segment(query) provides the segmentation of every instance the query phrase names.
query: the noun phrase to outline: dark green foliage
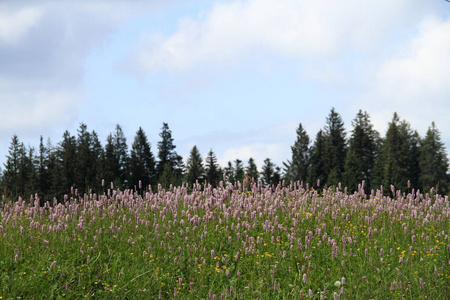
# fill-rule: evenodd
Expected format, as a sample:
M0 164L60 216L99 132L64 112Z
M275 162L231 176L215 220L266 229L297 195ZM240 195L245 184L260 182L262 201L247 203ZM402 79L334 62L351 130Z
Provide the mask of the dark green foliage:
M278 184L281 179L280 168L275 165L271 160L270 158L266 158L262 167L261 176L261 177L263 184L267 185L272 184Z
M395 112L393 118L389 125L376 164L376 182L384 186L388 190L390 185L394 185L395 189L405 191L409 188L413 187L417 188L416 182L418 182L417 174L419 174L418 165L418 144L419 140L417 132L413 131L410 127L409 123L405 121L400 122L399 116ZM408 182L412 184L408 188Z
M10 145L6 163L4 164L5 168L2 178L3 186L4 190L2 191L4 195L13 199L17 199L19 196L27 199L30 195L34 195L37 191L39 185L39 181L37 169L37 162L34 147L29 147L27 148L21 143L16 135L14 135Z
M345 159L347 150L346 139L346 135L343 122L341 117L333 107L330 113L326 120L326 124L324 134L327 141L325 145L329 149L325 153L324 161L325 165L325 170L327 177L326 185L337 185L341 181L344 170Z
M172 133L167 123L163 123L163 126L160 134L161 140L158 144L158 161L156 167L157 172L160 183L164 172L164 181L170 180L169 184L180 185L182 180L182 176L183 164L182 157L177 154L175 150L176 147L173 142Z
M257 166L253 158L249 158L246 169L246 174L252 178L256 181L257 181L259 177L259 173L257 167Z
M437 186L439 189L438 191L444 194L448 194L449 190L449 181L448 168L449 164L444 145L441 141L440 133L433 121L430 127L429 127L425 137L421 143L419 162L421 172L419 178L419 185L423 191L428 191L429 189Z
M190 183L206 181L216 188L223 178L232 183L251 177L256 180L260 177L265 184L277 184L281 179L280 169L267 158L260 174L253 158L249 159L245 169L241 160L237 159L228 163L223 170L218 163L216 155L210 150L205 160L204 166L197 148L193 148L185 169L182 157L176 153L172 135L167 123L163 123L158 150L157 162L151 151L151 146L142 128L137 131L130 153L128 152L127 141L121 127L117 125L114 132L109 134L103 148L96 131L88 132L86 124L81 123L76 137L65 131L61 142L55 147L50 140L45 144L41 135L39 148L25 147L19 140L17 136L13 137L4 168L0 175L0 187L4 195L13 199L19 196L26 198L35 193L42 199L51 201L55 196L60 202L65 194L69 194L72 186L77 189L79 194L90 192L101 194L107 190L111 181L116 188L136 188L140 180L143 188L160 183L165 189L171 185L178 186L184 181ZM433 123L423 141L407 121L401 121L395 113L383 140L374 129L367 113L360 110L352 122L353 128L347 146L342 119L333 107L326 121L326 126L318 132L311 148L309 136L300 123L297 132L297 139L291 148L292 156L284 165L283 179L291 181L305 181L315 186L319 180L322 186L333 186L341 182L352 191L358 188L359 184L364 180L366 193L383 185L386 192L391 184L404 192L419 188L426 191L435 186L439 193L448 193L450 180L448 172L448 158L438 130ZM102 187L103 178L108 186Z
M224 169L224 174L228 182L233 183L235 182L235 176L234 178L235 171L233 166L231 162L229 161L227 165Z
M291 146L292 156L291 160L285 163L285 167L286 177L289 181L306 181L307 179L309 169L310 157L310 149L309 147L310 141L309 137L307 133L300 122L297 132L297 138L293 146Z
M244 178L245 171L244 170L243 163L240 159L236 159L234 162L234 175L235 173L234 177L235 181L237 181L242 182Z
M87 130L87 124L81 123L78 131L78 135L76 143L76 155L75 174L74 187L75 185L81 194L88 191L85 190L91 186L88 185L92 182L94 171L92 168L91 141L91 134Z
M346 156L345 165L345 171L343 175L343 183L350 190L356 190L363 180L365 183L365 193L369 192L372 187L372 182L375 163L378 154L380 143L380 137L378 132L372 128L374 127L370 122L370 118L367 112L363 112L360 110L352 122L353 128L349 141L348 151Z
M95 192L99 193L102 189L102 181L105 177L104 178L105 170L105 155L104 150L98 137L97 133L94 130L91 134L91 147L90 151L91 163L91 170L89 186L93 188Z
M187 163L186 177L186 181L190 187L195 183L197 182L199 183L203 183L205 178L205 170L203 166L203 160L199 151L197 147L194 145L190 153Z
M102 169L104 173L104 178L107 183L113 182L116 187L123 187L127 186L127 181L128 177L127 168L129 159L127 141L122 130L121 126L117 124L115 130L114 134L109 134L107 138L107 142L105 148L105 156L103 161L103 165Z
M137 131L132 145L129 163L129 179L128 181L131 187L138 186L141 180L141 186L145 189L150 185L154 185L156 182L156 178L155 159L151 151L151 146L143 129L139 127L138 131Z
M310 166L308 176L308 182L311 182L314 186L318 181L324 183L325 183L328 177L328 171L326 168L326 163L325 158L329 157L328 152L329 147L327 147L327 139L324 135L323 131L319 130L317 134L313 145L311 149Z
M61 186L59 192L68 193L74 185L76 176L75 174L76 170L76 160L77 156L76 153L77 149L77 145L75 137L70 135L69 131L66 130L63 135L63 140L59 144L57 149L58 165L60 169L61 181Z
M205 169L205 180L209 183L215 188L222 179L221 176L220 167L217 162L217 158L214 152L213 152L211 148L205 160L206 164Z

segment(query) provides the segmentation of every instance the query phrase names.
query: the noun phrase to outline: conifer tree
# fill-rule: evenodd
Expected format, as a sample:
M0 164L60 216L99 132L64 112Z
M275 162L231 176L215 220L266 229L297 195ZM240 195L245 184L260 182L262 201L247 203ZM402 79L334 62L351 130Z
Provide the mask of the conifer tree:
M266 158L264 161L262 168L261 175L262 180L263 184L267 185L272 184L278 184L278 183L281 179L280 168L275 165L271 160L270 158Z
M151 145L143 129L139 127L138 131L137 131L132 145L129 163L129 182L131 187L138 186L140 180L142 187L147 188L149 184L150 186L156 183L155 159L151 151Z
M235 182L235 171L233 166L231 162L232 161L229 161L224 169L224 174L228 182L233 183Z
M67 194L71 192L71 187L75 187L76 158L77 145L76 140L74 136L70 135L69 131L66 130L63 135L63 140L59 143L57 151L58 161L60 166L61 176L61 189L58 191L63 194Z
M363 181L365 182L365 192L371 191L370 190L372 183L374 168L380 145L380 137L378 132L372 128L374 127L370 122L370 118L367 112L363 112L360 109L352 123L353 129L349 141L349 145L345 163L345 170L343 176L344 185L350 189L348 190L356 190L359 184Z
M92 131L91 136L91 147L90 151L91 155L91 165L90 184L94 189L95 187L96 192L100 192L102 189L101 185L104 178L104 165L105 155L104 150L98 137L98 134L94 131Z
M197 147L194 145L190 153L187 163L186 177L186 181L190 187L195 183L198 181L198 183L203 183L205 178L205 170L203 164L203 160L199 151Z
M342 179L342 173L343 175L347 149L346 140L346 135L345 131L344 124L340 115L339 115L333 107L330 113L326 120L325 132L324 133L327 140L326 144L329 150L325 153L324 162L326 163L325 168L326 173L327 177L326 185L337 185Z
M48 163L48 159L49 151L44 144L43 137L41 134L40 138L39 151L37 171L38 177L38 194L42 196L47 196L49 189L50 184L49 179L49 172L47 164Z
M160 134L161 140L158 144L158 161L156 167L158 176L160 179L165 171L164 179L165 181L169 180L169 184L173 184L177 185L181 184L183 166L182 157L177 154L175 150L176 147L173 142L172 133L167 123L163 123L163 126ZM161 182L161 179L158 180Z
M128 153L128 149L127 140L124 134L121 126L117 124L115 130L113 138L114 138L114 156L118 167L115 171L116 178L119 178L121 185L127 187L128 185L127 179L128 179L127 169L129 157Z
M243 163L240 159L236 159L234 162L234 178L237 183L237 181L241 182L243 181L245 172L244 170Z
M91 134L87 130L87 124L81 123L78 131L78 135L76 143L76 158L75 171L74 186L78 189L80 194L87 192L86 188L93 186L89 186L92 182L92 177L93 170L91 170L92 166L91 156Z
M220 170L220 168L217 162L217 158L215 154L211 148L206 158L205 159L205 177L206 181L212 185L213 187L217 186L221 179Z
M401 122L397 113L394 113L393 119L389 124L376 164L377 175L376 178L376 183L379 183L385 187L389 187L392 183L396 189L406 191L408 187L408 181L412 183L412 187L416 187L413 183L417 181L416 174L421 171L417 169L417 150L418 134L410 128L410 124L405 121Z
M116 185L119 185L120 179L117 174L119 174L119 161L116 159L114 143L114 138L111 132L107 137L106 141L104 158L102 167L103 173L103 178L108 184L112 182Z
M310 166L308 174L308 181L314 185L319 181L321 184L325 184L327 180L328 176L328 171L326 168L327 165L325 159L330 156L328 155L329 147L327 146L328 140L321 129L317 134L313 145L311 149Z
M421 171L419 179L419 187L425 192L434 187L439 187L438 192L445 194L448 194L449 190L449 183L450 179L448 173L449 162L444 145L441 140L440 133L433 121L430 127L429 127L425 137L421 143L419 162Z
M257 181L259 177L259 173L255 161L252 157L250 157L247 164L246 171L247 175L254 179L256 181Z
M291 160L285 165L286 169L287 179L291 181L306 181L308 176L310 156L310 150L309 148L310 140L308 135L304 129L301 122L296 132L297 134L297 138L293 146L291 146L292 156Z
M2 179L6 189L6 195L10 198L14 199L19 196L22 196L23 188L21 180L20 167L21 154L23 153L24 149L24 145L19 140L18 136L14 135L11 141L8 153L10 154L6 156L6 162L4 165L5 169L3 172L3 177Z
M45 166L47 170L48 177L47 179L48 185L48 189L44 197L44 199L46 195L46 200L50 200L55 197L61 200L61 196L64 194L68 194L71 190L64 190L63 184L63 180L62 161L60 160L60 156L59 149L54 147L50 139L48 139L45 147L47 154L45 162Z

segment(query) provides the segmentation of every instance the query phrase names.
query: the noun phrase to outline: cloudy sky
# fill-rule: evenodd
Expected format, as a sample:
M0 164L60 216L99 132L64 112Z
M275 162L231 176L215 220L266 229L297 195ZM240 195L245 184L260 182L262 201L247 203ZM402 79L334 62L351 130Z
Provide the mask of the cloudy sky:
M368 112L376 129L383 135L395 111L423 136L431 122L435 122L448 148L450 143L450 3L443 0L314 1L304 0L232 0L226 1L180 0L124 1L2 1L0 6L0 160L2 168L12 136L16 134L27 145L38 146L40 134L57 144L67 128L74 136L81 121L98 133L103 143L116 124L122 125L130 145L140 125L147 134L155 154L162 122L167 122L173 134L178 153L187 158L192 145L197 145L204 157L211 147L223 166L228 160L255 158L259 166L267 156L279 165L290 157L290 147L295 141L295 130L301 122L313 140L333 106L342 117L348 130L359 108Z

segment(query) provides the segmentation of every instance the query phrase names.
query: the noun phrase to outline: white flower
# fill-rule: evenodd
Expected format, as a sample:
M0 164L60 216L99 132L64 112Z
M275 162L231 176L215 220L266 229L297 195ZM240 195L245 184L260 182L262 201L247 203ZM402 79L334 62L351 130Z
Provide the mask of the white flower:
M341 281L335 281L334 284L334 286L339 287L341 286Z

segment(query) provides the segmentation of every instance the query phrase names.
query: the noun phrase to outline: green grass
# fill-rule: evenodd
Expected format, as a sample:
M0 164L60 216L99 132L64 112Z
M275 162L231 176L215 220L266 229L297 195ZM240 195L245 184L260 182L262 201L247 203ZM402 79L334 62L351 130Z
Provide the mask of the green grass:
M422 195L411 200L411 195L396 199L373 195L370 199L328 191L310 191L291 186L263 188L255 184L246 192L233 187L197 189L190 193L184 188L143 194L115 191L113 196L73 198L55 206L29 204L22 201L3 203L0 212L0 279L0 299L159 299L170 299L176 297L182 299L266 299L292 299L309 298L310 292L315 299L447 299L450 294L450 243L448 237L450 230L450 207L448 199L436 196L431 199Z

